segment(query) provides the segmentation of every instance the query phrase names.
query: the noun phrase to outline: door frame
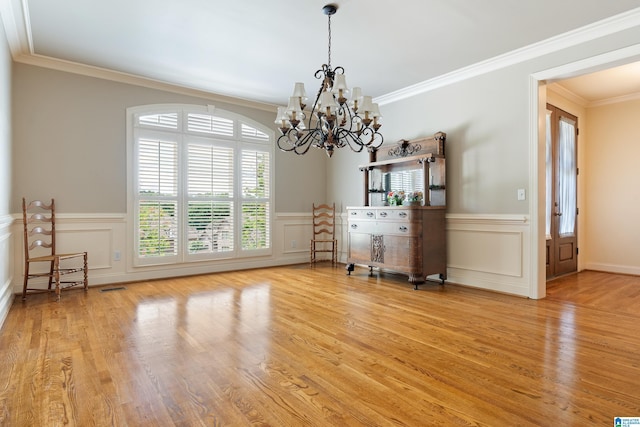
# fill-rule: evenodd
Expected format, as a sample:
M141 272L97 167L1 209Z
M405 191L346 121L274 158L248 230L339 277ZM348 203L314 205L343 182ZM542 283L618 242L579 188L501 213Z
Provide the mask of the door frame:
M530 193L529 214L531 221L530 253L531 257L530 268L529 297L535 299L545 298L546 294L546 265L545 252L546 248L545 227L545 183L546 177L545 170L546 160L545 156L546 142L546 106L547 102L546 87L547 82L552 82L598 71L634 62L640 61L640 43L631 46L531 74L529 78L529 159L530 163L529 172Z

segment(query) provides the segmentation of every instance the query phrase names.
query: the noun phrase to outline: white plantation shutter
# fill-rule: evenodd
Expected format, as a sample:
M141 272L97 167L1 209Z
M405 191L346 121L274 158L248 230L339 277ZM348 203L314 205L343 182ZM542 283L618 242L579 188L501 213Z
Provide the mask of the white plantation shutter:
M159 139L149 139L141 138L138 142L138 167L137 212L139 239L137 247L139 258L177 256L178 220L177 216L178 176L178 149L176 141L163 141Z
M270 194L269 181L270 170L269 153L260 151L248 150L242 150L242 187L243 197L248 198L268 198Z
M211 135L228 136L230 137L234 135L234 122L235 121L219 117L212 116L208 114L198 114L190 113L187 117L187 127L189 131L206 133Z
M260 125L254 125L237 115L219 110L212 114L201 107L193 106L174 108L161 106L134 107L130 117L133 127L131 142L133 157L133 195L135 256L134 265L166 263L269 254L271 249L272 166L270 162L273 149L273 131Z
M140 139L138 145L139 149L138 154L139 159L138 172L138 193L156 196L164 196L177 197L177 181L178 168L177 143L174 141L167 141L144 139Z
M178 220L177 215L177 202L173 201L162 201L141 200L138 205L139 227L139 235L138 256L142 258L173 256L177 255Z
M194 144L189 144L188 153L188 237L190 254L226 252L234 250L234 217L233 202L234 170L234 153L232 148L212 145Z
M262 141L266 142L269 141L269 136L265 133L257 129L243 123L241 125L241 134L242 138L247 140Z
M173 129L178 129L178 113L167 113L165 114L152 114L140 116L138 118L138 124L147 126L151 127L155 127Z
M269 205L265 202L242 202L242 240L241 244L243 250L260 249L265 249L270 247L269 220Z
M269 248L270 242L269 200L270 196L270 157L268 152L252 150L243 150L241 159L242 169L242 232L241 245L243 250Z
M233 185L234 157L232 148L211 146L195 144L189 144L188 153L188 192L190 197L205 196L233 197Z
M188 229L188 248L189 254L207 254L233 251L234 247L234 219L233 205L231 202L211 201L190 201L188 203Z

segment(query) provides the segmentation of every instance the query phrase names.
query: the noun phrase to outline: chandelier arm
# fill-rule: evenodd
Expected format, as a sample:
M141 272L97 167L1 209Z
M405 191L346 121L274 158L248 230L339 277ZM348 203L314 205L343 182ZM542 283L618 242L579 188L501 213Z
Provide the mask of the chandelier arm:
M350 132L356 132L354 129L354 125L361 121L359 116L347 105L345 104L338 109L339 114L344 116L343 121L344 119L345 125L340 127L344 128L342 129L346 129Z
M371 127L367 127L362 130L360 137L364 145L371 149L375 149L379 148L382 144L384 140L383 136Z
M317 148L322 148L323 146L323 142L325 138L325 136L321 129L317 128L310 130L309 132L305 139L308 139L308 142L309 146L313 146Z
M297 154L300 155L306 154L311 147L323 148L324 146L323 142L325 138L323 132L319 129L306 130L301 132L294 129L291 129L279 137L277 141L278 148L283 151L289 152L292 151ZM299 136L304 132L304 136Z
M337 143L335 145L340 148L347 146L354 152L361 152L365 146L362 142L359 136L355 133L342 128L336 130Z
M295 150L297 141L294 137L294 129L290 129L284 133L278 138L277 143L278 148L283 151L289 152Z
M297 155L302 155L306 154L309 150L311 148L312 144L310 144L309 137L310 134L307 134L301 141L301 143L296 145L294 151Z

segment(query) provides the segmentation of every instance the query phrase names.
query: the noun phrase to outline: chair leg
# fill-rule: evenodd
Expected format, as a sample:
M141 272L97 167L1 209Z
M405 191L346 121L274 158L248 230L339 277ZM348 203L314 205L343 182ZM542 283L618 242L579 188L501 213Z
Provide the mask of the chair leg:
M84 277L84 288L85 292L88 291L88 259L87 252L84 252L83 260L83 264L84 268L83 267Z
M55 265L55 261L51 261L50 265L50 269L48 281L48 290L51 290L52 286L52 281L54 277Z
M60 301L61 296L60 281L59 258L56 257L55 260L54 274L55 278L55 289L57 301Z
M22 300L25 301L26 299L27 290L29 274L29 267L30 263L29 262L25 260L24 280L23 287Z
M315 260L314 257L314 243L312 240L310 243L310 266L312 266Z

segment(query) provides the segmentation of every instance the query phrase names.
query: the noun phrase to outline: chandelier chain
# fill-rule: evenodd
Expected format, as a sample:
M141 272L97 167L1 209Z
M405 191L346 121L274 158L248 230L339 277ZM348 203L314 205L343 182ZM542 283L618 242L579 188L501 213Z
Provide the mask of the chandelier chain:
M331 20L331 15L328 15L328 64L327 64L330 70L331 68Z

